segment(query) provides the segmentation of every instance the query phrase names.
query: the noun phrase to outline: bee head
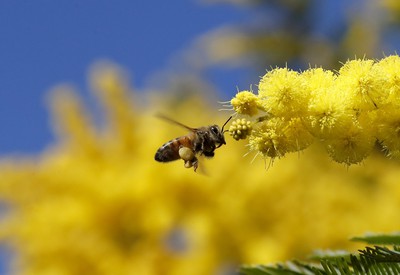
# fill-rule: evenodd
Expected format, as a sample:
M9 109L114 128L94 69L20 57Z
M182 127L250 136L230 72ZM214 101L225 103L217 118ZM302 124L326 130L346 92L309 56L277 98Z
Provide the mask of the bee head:
M225 139L223 133L220 129L218 125L214 125L210 126L209 130L211 138L214 142L216 146L216 148L218 148L224 144L226 144Z
M232 116L230 117L227 120L223 125L221 130L218 125L214 125L210 126L210 131L213 138L215 140L216 148L218 148L223 145L226 144L224 136L224 134L227 130L224 131L224 128L227 123L231 120Z

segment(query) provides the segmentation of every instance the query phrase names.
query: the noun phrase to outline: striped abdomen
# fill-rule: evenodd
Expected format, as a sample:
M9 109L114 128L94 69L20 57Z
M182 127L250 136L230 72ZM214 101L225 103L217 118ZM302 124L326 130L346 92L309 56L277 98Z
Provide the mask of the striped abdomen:
M167 162L176 160L180 158L179 154L179 150L181 147L185 147L192 148L193 144L191 140L188 136L183 136L172 140L162 145L157 151L155 155L155 160L161 162Z

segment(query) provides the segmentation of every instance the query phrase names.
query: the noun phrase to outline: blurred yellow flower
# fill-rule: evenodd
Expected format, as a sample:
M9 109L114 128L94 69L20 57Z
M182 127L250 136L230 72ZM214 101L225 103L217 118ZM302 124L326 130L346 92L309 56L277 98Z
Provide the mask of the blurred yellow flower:
M303 257L315 248L352 248L346 237L368 231L389 232L399 228L398 212L400 193L398 164L373 153L363 167L354 167L348 170L323 156L317 143L300 156L290 154L265 172L264 164L242 157L246 150L240 143L227 136L227 145L217 149L214 159L205 161L207 176L201 175L183 167L181 161L166 164L155 162L153 156L158 147L172 138L185 134L183 130L159 120L152 115L159 106L143 104L140 95L132 93L123 71L110 64L94 67L91 76L92 86L104 109L105 124L100 127L95 124L80 100L68 86L56 87L51 100L54 122L60 139L39 156L15 159L3 158L0 165L0 196L4 207L0 230L1 241L13 251L12 274L174 274L228 274L236 269L239 264L279 261L294 257ZM259 147L268 155L279 155L308 146L310 137L301 118L297 117L288 120L282 117L259 121L258 125L262 130L250 136ZM182 122L203 125L225 121L226 115L213 112L206 103L196 98L196 108L190 98L174 110ZM215 121L202 121L201 114L213 115ZM282 101L295 106L295 98ZM296 142L282 147L288 140Z

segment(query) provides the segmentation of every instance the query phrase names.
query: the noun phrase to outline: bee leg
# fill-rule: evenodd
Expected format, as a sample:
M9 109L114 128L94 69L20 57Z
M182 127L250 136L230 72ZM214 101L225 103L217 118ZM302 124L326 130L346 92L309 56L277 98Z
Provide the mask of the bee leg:
M184 164L185 168L187 168L194 167L194 169L195 173L198 167L198 160L195 156L195 158L191 160L184 160Z
M194 171L195 173L198 167L198 160L195 156L194 159L191 161L194 169Z

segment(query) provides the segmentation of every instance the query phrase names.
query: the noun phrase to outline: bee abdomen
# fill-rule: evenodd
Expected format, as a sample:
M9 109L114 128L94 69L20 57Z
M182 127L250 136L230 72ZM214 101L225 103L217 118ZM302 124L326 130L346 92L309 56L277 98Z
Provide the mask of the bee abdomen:
M161 162L166 162L173 161L179 159L180 159L179 153L179 149L182 145L183 146L191 148L191 143L189 138L185 137L181 137L172 140L166 143L160 147L157 151L155 155L155 160Z
M167 162L179 159L179 152L173 150L169 145L169 142L158 149L155 155L155 160L161 162Z

